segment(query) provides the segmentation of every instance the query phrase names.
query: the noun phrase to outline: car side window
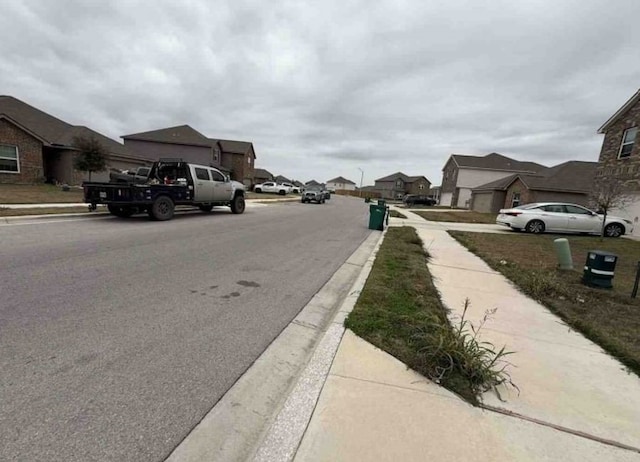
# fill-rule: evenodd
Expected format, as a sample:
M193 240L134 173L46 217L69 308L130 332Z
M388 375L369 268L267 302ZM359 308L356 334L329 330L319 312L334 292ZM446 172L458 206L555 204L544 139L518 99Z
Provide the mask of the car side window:
M570 205L566 205L567 212L573 214L577 214L590 215L591 213L587 210L580 207Z
M566 213L565 206L561 205L557 205L556 204L552 205L548 205L541 207L541 209L548 212L557 213Z
M210 170L211 176L213 181L224 182L225 180L224 176L219 172L215 170Z
M203 168L195 168L195 171L197 179L200 180L210 181L208 170Z

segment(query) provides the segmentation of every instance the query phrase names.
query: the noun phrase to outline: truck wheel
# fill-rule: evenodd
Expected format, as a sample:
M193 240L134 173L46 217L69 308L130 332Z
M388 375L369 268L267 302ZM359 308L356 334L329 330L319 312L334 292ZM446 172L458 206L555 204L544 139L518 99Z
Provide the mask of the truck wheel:
M262 192L262 189L260 188L255 188L255 191L253 192L260 193Z
M122 206L118 206L111 204L110 203L107 207L109 212L113 215L119 217L123 218L127 218L133 215L134 211L135 210L130 207Z
M243 196L242 195L239 195L235 196L231 203L231 211L235 214L242 214L245 210L245 200Z
M211 212L213 208L213 205L200 205L199 208L201 211L206 212Z
M278 194L280 195L284 195L283 196L287 193L286 192L285 190L279 190Z
M169 197L165 196L159 196L154 202L151 208L151 215L153 219L160 221L164 221L172 219L174 215L174 209L175 207L173 201Z

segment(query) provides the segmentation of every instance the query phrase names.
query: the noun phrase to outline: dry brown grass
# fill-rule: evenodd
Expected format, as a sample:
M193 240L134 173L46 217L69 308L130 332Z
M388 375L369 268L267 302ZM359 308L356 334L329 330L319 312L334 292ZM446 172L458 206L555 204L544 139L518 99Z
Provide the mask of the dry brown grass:
M64 191L59 187L52 185L45 184L27 185L0 184L0 204L22 204L45 203L79 203L83 202L83 193L82 189L72 189L69 191Z
M435 212L412 210L412 212L417 214L426 220L430 221L443 222L474 223L495 224L497 215L489 213L483 213L472 211L459 211Z
M606 239L602 242L599 237L575 236L565 236L570 242L575 271L558 271L553 242L559 235L487 234L450 231L452 236L516 284L523 292L542 303L576 329L618 358L631 369L640 374L640 299L631 299L630 294L633 287L637 265L640 260L640 242L627 239ZM581 283L582 272L588 251L597 249L613 252L619 256L612 290L588 288Z

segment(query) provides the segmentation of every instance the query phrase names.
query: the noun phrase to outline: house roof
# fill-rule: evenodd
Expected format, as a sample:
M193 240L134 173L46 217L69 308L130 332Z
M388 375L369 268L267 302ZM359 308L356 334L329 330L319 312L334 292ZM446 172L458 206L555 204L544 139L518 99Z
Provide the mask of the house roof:
M322 184L320 183L315 180L311 180L305 183L306 186L318 186Z
M549 168L541 174L536 175L522 174L515 174L474 188L473 191L506 190L518 177L531 190L587 193L591 190L598 162L573 161L569 161L550 168Z
M254 168L254 177L265 178L272 178L273 176L268 170L259 168Z
M171 127L160 129L127 135L120 137L126 140L132 140L149 141L163 143L170 143L197 146L210 147L215 140L211 140L199 132L188 125L183 125L179 126Z
M327 181L327 183L346 183L355 185L356 183L343 177L340 176L333 179Z
M497 153L491 153L484 156L480 156L452 154L451 158L459 168L481 169L520 172L533 173L537 173L547 168L543 165L532 162L525 162L516 160Z
M406 183L412 183L418 180L423 179L429 182L427 178L423 176L409 176L401 172L397 172L393 174L382 178L374 180L377 182L390 182L395 181L398 179L402 179Z
M605 122L598 130L597 133L604 134L608 129L612 125L632 107L640 101L640 88L636 93Z
M137 157L124 145L85 126L72 125L46 113L16 98L9 96L0 96L0 116L17 125L39 139L46 145L56 147L72 147L74 137L93 136L99 140L110 153L128 157Z
M208 139L211 141L218 141L221 145L224 152L244 154L248 152L252 147L252 143L250 142L230 140L221 140Z
M288 183L292 183L292 181L286 177L282 175L278 175L273 179L276 181L281 183L285 182Z
M294 185L299 187L303 187L305 186L304 183L301 182L297 180L293 182Z

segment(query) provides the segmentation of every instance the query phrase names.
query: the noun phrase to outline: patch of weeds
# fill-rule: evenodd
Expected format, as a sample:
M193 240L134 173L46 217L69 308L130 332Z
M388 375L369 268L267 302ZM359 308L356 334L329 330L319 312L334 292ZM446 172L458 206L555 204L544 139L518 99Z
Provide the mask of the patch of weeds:
M405 219L407 218L406 215L405 215L398 211L394 209L390 209L389 214L389 216L395 218Z
M506 369L509 364L504 358L512 353L503 348L497 351L492 344L479 341L479 332L493 312L488 312L477 327L467 319L468 301L461 317L451 322L435 288L427 266L428 255L424 250L421 239L412 227L390 228L377 255L373 268L353 311L344 324L361 337L394 356L411 368L461 396L473 404L478 404L480 394L501 384L513 385Z

